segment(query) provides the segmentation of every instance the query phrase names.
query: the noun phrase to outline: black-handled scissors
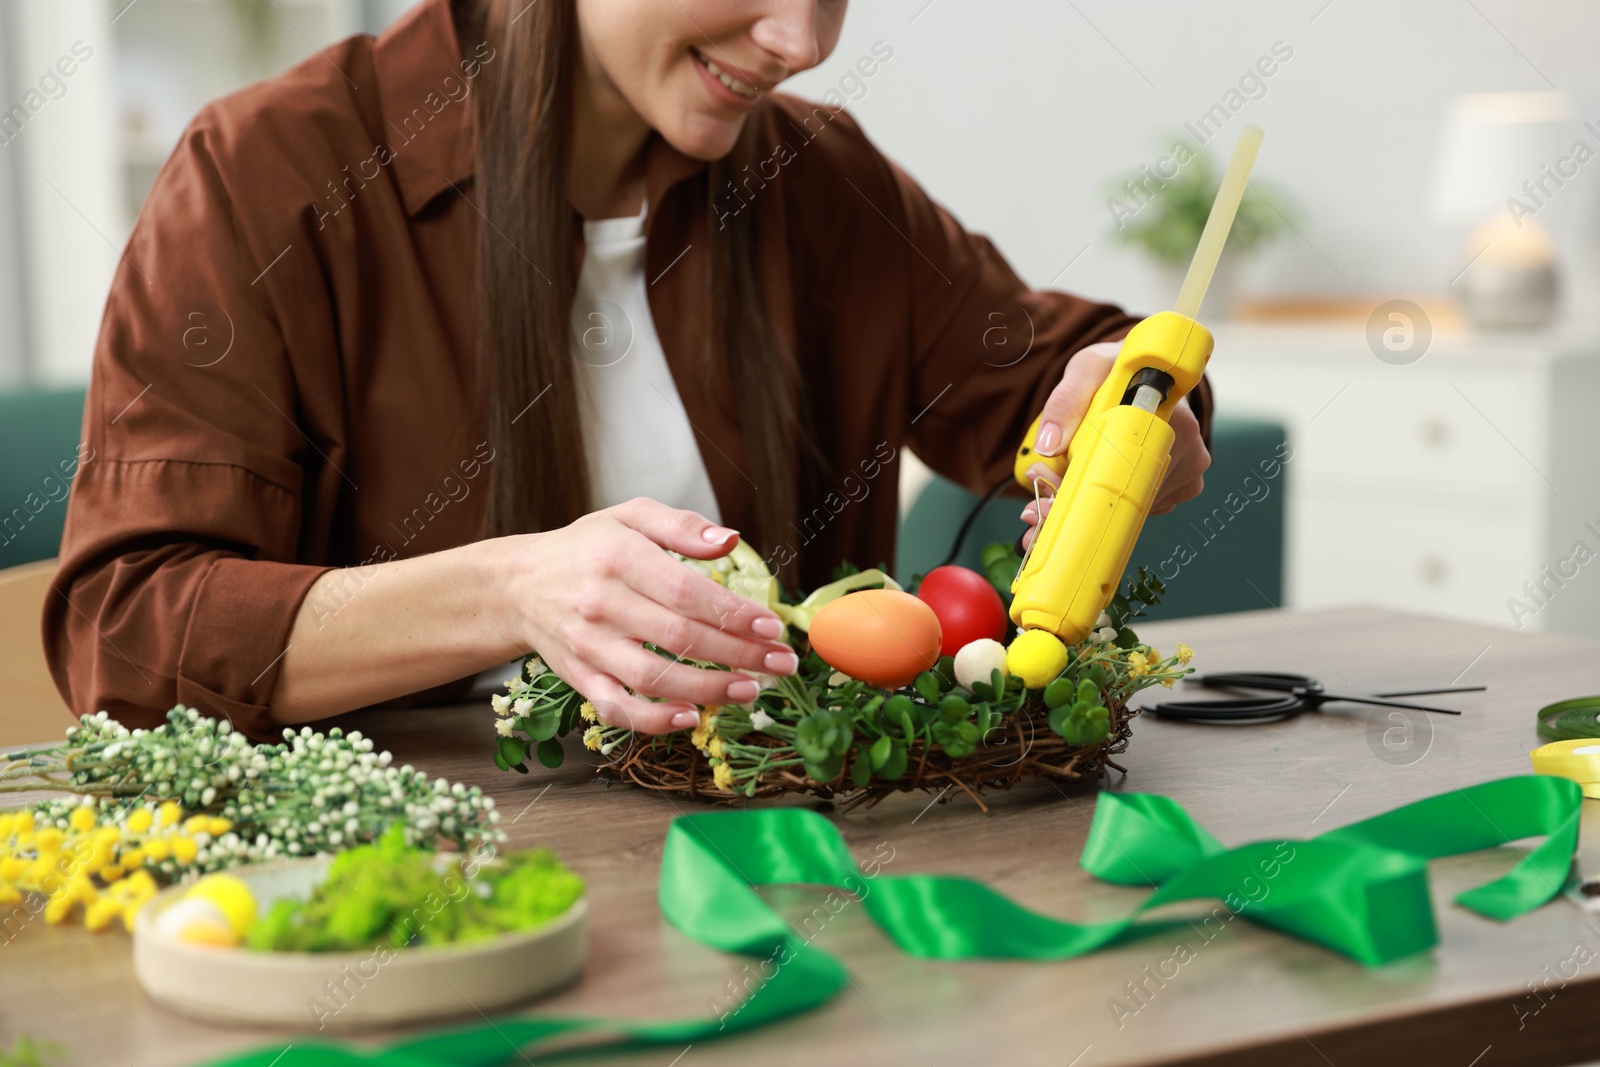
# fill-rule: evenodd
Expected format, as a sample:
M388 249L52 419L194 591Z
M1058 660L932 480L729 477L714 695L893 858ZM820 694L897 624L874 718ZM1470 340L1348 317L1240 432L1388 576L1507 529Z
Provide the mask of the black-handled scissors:
M1412 703L1392 698L1433 694L1484 691L1484 686L1449 687L1371 694L1345 694L1327 692L1321 682L1306 675L1274 672L1228 672L1188 676L1185 682L1210 688L1263 690L1283 694L1279 696L1240 697L1205 700L1178 700L1161 702L1144 709L1158 717L1195 722L1257 722L1277 720L1320 708L1325 703L1345 702L1459 715L1460 710Z

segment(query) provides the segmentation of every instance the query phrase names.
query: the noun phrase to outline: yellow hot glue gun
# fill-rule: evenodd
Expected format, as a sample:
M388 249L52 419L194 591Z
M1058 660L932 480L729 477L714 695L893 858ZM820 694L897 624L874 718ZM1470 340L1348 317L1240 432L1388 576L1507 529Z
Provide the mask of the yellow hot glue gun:
M1049 630L1070 645L1084 640L1114 596L1169 463L1174 434L1169 421L1174 408L1199 382L1213 349L1212 335L1195 320L1243 194L1263 133L1251 125L1242 130L1175 306L1140 321L1126 336L1110 374L1098 390L1070 442L1052 458L1039 455L1034 447L1041 420L1036 418L1016 456L1014 474L1020 486L1038 492L1027 471L1036 464L1045 466L1061 480L1054 500L1012 584L1011 618L1019 627Z

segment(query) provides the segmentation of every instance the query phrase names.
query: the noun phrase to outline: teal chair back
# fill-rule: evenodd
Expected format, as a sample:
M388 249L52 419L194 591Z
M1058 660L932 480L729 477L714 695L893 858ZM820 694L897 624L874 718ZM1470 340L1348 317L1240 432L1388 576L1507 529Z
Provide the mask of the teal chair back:
M48 390L32 389L0 393L0 569L57 556L65 519L67 495L77 466L85 396L84 388Z
M1286 437L1282 424L1258 419L1217 416L1212 427L1212 463L1201 495L1166 514L1148 518L1130 562L1130 573L1143 565L1167 583L1163 604L1147 612L1150 618L1173 618L1276 607L1282 604L1285 535ZM896 576L904 584L947 558L955 535L978 498L946 479L937 476L912 505L901 526ZM988 542L1014 542L1025 528L1019 516L1023 500L1010 496L990 501L976 518L955 562L979 570L979 553Z

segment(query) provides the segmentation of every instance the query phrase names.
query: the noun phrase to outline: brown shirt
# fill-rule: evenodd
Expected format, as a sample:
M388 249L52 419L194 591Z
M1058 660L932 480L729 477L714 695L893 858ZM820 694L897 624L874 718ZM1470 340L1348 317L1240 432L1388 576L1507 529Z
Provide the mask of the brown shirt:
M477 539L494 455L474 400L476 243L481 217L472 202L474 79L499 58L488 45L462 56L446 0L425 0L380 38L352 37L281 76L208 105L192 123L150 193L114 281L96 351L83 435L91 450L71 495L57 585L43 616L44 641L57 684L76 714L105 709L129 725L151 725L179 701L223 717L257 737L272 733L267 710L292 622L308 589L324 570L428 553ZM969 233L871 145L848 115L777 95L754 110L765 161L716 210L759 209L760 269L774 324L797 344L816 432L830 465L821 490L804 493L790 546L757 546L769 558L795 555L804 586L823 582L838 561L893 562L900 450L909 447L935 470L978 492L1006 476L1014 449L1075 350L1122 335L1134 320L1114 307L1026 288L987 240ZM646 263L650 309L727 525L752 530L752 488L741 470L741 427L715 395L684 381L706 331L706 167L653 138L648 152ZM1192 401L1208 434L1211 400L1204 382ZM418 697L438 699L464 691L456 682Z

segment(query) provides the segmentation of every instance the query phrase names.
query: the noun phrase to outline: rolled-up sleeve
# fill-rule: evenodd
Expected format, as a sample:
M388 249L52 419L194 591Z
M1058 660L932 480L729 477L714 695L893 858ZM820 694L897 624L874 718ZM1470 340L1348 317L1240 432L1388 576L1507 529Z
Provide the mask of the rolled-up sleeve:
M283 248L253 247L234 224L235 201L254 192L231 181L216 162L203 114L190 129L155 185L117 272L98 340L58 570L42 618L44 645L56 685L75 714L104 710L130 726L151 726L178 702L222 718L258 739L273 732L267 709L294 620L308 589L327 568L302 562L306 450L318 447L297 419L299 389L264 275L270 271L305 271L311 254L286 233Z

